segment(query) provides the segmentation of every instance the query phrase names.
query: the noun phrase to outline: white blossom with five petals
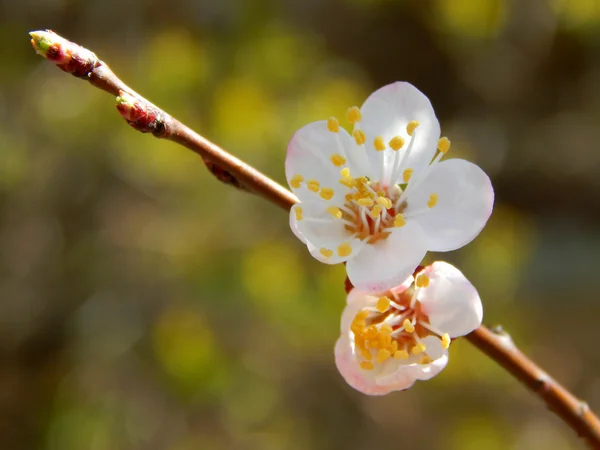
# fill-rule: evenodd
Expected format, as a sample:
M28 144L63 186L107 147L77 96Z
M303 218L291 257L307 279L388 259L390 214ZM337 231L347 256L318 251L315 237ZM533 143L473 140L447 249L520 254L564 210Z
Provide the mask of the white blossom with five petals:
M448 359L448 348L452 339L469 333L480 326L483 314L481 300L476 290L458 269L445 262L436 262L409 278L401 285L387 291L375 294L353 289L348 296L341 322L341 336L335 345L335 360L338 369L348 384L357 390L370 395L384 395L390 392L409 388L417 380L427 380L435 376L446 366Z
M364 291L377 292L396 286L411 274L428 251L450 251L464 246L477 236L489 218L493 207L494 193L488 176L476 165L461 159L439 160L450 149L450 141L444 137L440 138L440 126L428 98L408 82L395 82L372 93L361 108L353 107L348 110L347 118L354 127L352 135L346 132L335 118L309 124L297 131L289 143L285 167L287 180L300 202L292 207L290 213L290 227L317 260L331 264L346 262L348 276L353 285Z

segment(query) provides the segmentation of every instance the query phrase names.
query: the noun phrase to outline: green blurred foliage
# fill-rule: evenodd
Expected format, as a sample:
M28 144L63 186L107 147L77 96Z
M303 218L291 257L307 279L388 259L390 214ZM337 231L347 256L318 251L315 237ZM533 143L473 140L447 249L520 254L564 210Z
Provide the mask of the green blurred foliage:
M0 151L0 441L7 450L264 449L565 449L581 447L573 433L493 362L460 339L452 345L449 367L433 380L383 398L368 398L347 387L335 369L332 351L344 302L344 267L319 265L289 231L287 214L259 198L218 184L193 152L133 131L120 118L109 95L62 73L33 54L25 32L48 27L96 52L133 88L186 123L282 183L286 145L295 130L311 121L343 116L348 106L359 105L373 89L395 80L409 80L429 95L457 156L475 160L493 177L498 203L488 226L472 244L456 252L427 256L453 262L473 281L483 298L488 324L500 324L553 375L600 408L600 362L596 350L599 279L595 276L600 247L600 168L594 146L600 134L600 6L596 0L563 0L521 3L504 0L456 0L222 1L162 3L0 0Z

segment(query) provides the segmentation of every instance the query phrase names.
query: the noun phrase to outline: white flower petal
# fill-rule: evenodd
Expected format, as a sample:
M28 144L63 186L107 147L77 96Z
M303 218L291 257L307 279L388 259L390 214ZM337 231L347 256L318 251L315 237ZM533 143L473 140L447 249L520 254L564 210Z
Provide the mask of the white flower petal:
M447 350L443 349L440 339L433 336L428 336L422 339L426 347L426 353L433 361L429 364L420 364L416 363L400 365L396 373L389 375L383 379L377 380L381 383L388 382L387 378L400 377L417 380L429 380L441 372L447 364L448 360L448 355Z
M308 124L296 132L288 145L285 164L286 178L291 187L291 178L300 174L304 180L301 184L301 188L293 188L294 193L303 201L314 198L317 194L307 189L306 182L311 179L317 180L321 187L331 188L335 191L344 194L349 191L339 183L341 168L348 167L353 175L359 171L352 161L352 155L359 151L353 139L344 129L340 128L339 133L333 133L328 130L326 121L319 121ZM340 154L347 162L342 166L335 166L331 160L333 154Z
M431 325L443 332L448 333L451 338L466 335L481 325L483 310L480 298L475 288L464 276L460 271L450 264L443 262L436 262L424 269L430 280L429 286L420 290L417 296L423 312L428 315Z
M360 239L349 236L347 231L344 227L344 221L333 217L326 209L328 205L325 201L313 200L295 204L291 209L290 214L290 225L293 232L300 240L306 244L312 256L322 262L329 264L337 264L343 262L356 255L364 245ZM338 247L344 243L350 244L353 252L346 256L340 256L338 253ZM301 208L302 220L296 220L296 209ZM322 254L322 249L332 252L329 256Z
M494 200L494 192L489 177L476 165L461 159L451 159L436 164L432 167L424 180L408 193L406 215L408 216L412 211L426 209L431 194L436 194L438 198L436 206L420 214L414 218L421 226L427 237L428 249L432 251L447 251L457 249L465 245L475 238L483 228L492 212Z
M370 395L384 395L396 390L403 390L409 388L415 381L407 375L393 377L388 375L389 381L382 384L380 380L374 376L373 372L361 369L352 351L352 347L348 338L343 335L337 341L334 352L336 365L340 373L349 385L360 392Z
M413 272L423 258L426 252L426 242L421 230L417 224L408 222L404 227L394 229L386 239L373 244L365 245L357 256L347 261L347 273L350 280L355 287L368 292L379 292L387 290L405 281Z
M379 89L369 96L361 108L362 119L358 126L366 133L368 154L373 168L379 168L385 163L386 171L390 171L395 152L389 148L388 144L391 138L399 136L405 139L405 146L399 150L400 156L404 155L410 141L406 128L409 122L415 120L420 123L415 133L415 141L408 160L403 163L404 168L413 168L416 173L422 170L429 164L436 152L438 142L440 135L440 126L432 106L428 98L416 88L407 82L395 82ZM375 150L373 144L374 140L377 136L381 136L387 148L382 153Z

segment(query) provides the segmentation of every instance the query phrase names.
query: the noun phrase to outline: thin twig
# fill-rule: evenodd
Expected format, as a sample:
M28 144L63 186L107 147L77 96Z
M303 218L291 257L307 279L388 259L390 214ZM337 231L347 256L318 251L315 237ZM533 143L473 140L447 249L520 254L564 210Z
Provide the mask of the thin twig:
M210 169L220 180L238 187L258 193L287 211L298 201L291 192L265 175L198 134L136 93L121 81L104 62L98 60L93 53L51 32L34 32L32 43L37 52L56 64L63 70L81 78L87 79L91 84L117 97L117 107L127 122L139 131L152 133L157 137L174 141L199 154ZM576 398L569 391L540 368L517 348L510 337L502 331L494 332L483 325L465 337L477 348L505 369L543 400L547 406L572 428L594 449L600 449L600 421L586 403Z

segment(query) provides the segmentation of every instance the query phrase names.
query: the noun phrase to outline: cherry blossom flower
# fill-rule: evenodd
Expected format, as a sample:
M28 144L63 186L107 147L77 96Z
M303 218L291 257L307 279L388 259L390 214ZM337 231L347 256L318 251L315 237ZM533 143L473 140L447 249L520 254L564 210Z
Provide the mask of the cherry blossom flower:
M288 183L300 201L290 210L290 224L293 231L317 260L331 264L346 262L348 275L353 285L365 291L376 292L388 289L399 284L411 274L428 251L450 251L466 245L482 230L492 211L494 195L489 178L478 166L461 159L439 160L450 150L450 141L445 137L440 138L440 127L430 102L425 95L408 83L396 82L373 92L360 109L354 106L348 110L347 119L354 127L351 135L343 129L336 118L309 124L297 131L289 143L285 167Z
M458 269L445 262L435 262L407 279L403 284L387 291L375 294L365 292L355 288L349 294L341 322L341 336L335 345L335 360L338 369L348 384L357 390L370 395L384 395L390 392L409 388L417 380L427 380L435 376L446 366L448 359L448 349L452 339L469 333L480 325L483 313L481 301L476 290Z

